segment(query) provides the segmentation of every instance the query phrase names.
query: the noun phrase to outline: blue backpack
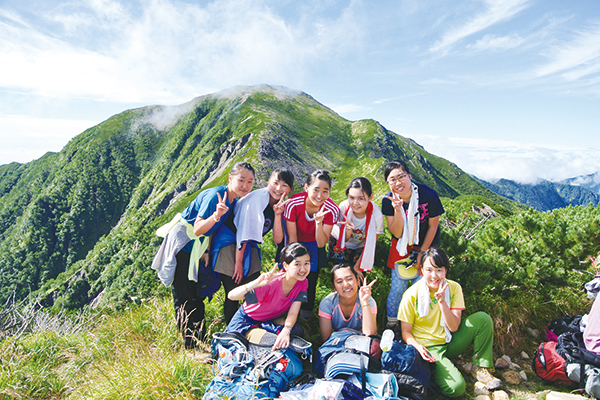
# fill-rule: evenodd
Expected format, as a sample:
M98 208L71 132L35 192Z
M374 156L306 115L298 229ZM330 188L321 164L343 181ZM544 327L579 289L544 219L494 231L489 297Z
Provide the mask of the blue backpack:
M292 380L300 376L303 370L303 364L296 352L290 348L274 351L264 351L263 346L255 345L251 343L242 335L236 332L214 333L211 345L216 365L219 371L206 388L203 400L213 400L226 398L239 399L268 399L277 398L281 392L288 388ZM294 342L300 342L299 338L294 338Z
M317 377L321 377L334 378L338 375L357 373L361 373L361 371L378 372L382 369L379 359L381 352L379 345L379 337L365 336L361 333L353 329L345 328L338 331L334 331L328 339L318 348L314 363L314 371Z
M394 340L392 343L392 348L388 351L382 353L381 358L382 368L385 370L410 376L414 378L426 389L430 380L430 364L423 360L414 346L405 344Z

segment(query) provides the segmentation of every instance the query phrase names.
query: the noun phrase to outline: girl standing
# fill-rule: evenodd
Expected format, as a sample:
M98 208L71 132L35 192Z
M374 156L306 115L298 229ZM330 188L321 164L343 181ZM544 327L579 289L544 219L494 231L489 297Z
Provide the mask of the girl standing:
M325 297L319 305L319 323L322 340L325 341L331 336L332 332L345 328L353 329L362 332L365 336L375 335L377 331L376 323L377 307L376 303L371 296L371 289L376 280L368 284L365 277L363 286L359 288L359 280L357 271L346 262L342 262L332 267L331 278L334 292Z
M393 237L387 262L387 266L392 269L391 289L387 301L387 327L397 331L398 327L397 316L398 308L403 294L409 285L409 281L415 282L419 280L421 276L419 272L423 252L433 246L439 246L440 233L439 226L440 215L444 213L444 209L437 193L432 189L424 185L413 183L411 175L407 165L402 161L397 160L389 163L385 166L384 177L391 190L382 200L382 211L386 218L389 229Z
M311 256L311 269L308 279L308 301L302 305L301 318L307 320L311 317L314 305L319 268L327 263L325 247L328 241L334 224L338 223L339 213L339 207L329 198L332 181L328 171L322 170L316 170L308 176L304 187L305 191L292 196L286 203L283 217L286 222L286 227L289 243L300 242L308 248Z
M310 271L310 254L307 248L299 243L293 243L283 248L281 256L283 271L277 271L277 266L270 271L261 275L256 279L246 284L237 287L231 290L228 296L230 300L235 301L245 300L226 328L226 332L233 331L244 334L253 327L260 327L278 335L273 348L274 350L288 347L291 333L294 328L300 308L302 302L306 301L308 283L306 279ZM283 326L272 321L277 318L282 316L287 312Z
M372 202L372 189L370 181L362 176L351 181L346 190L347 199L340 204L340 210L344 219L341 223L333 226L329 245L330 257L334 262L347 261L356 271L369 272L373 267L377 237L384 232L384 219L380 208Z
M283 211L285 198L291 191L294 179L292 173L286 169L277 169L273 171L266 187L255 191L240 199L235 206L234 211L223 225L215 232L211 252L214 272L219 273L225 290L224 314L227 325L237 310L240 302L231 300L227 297L229 292L234 288L254 280L259 276L262 268L260 248L258 246L262 241L263 236L272 230L274 242L278 244L282 242L284 237L281 216Z
M245 162L238 162L232 168L228 178L228 185L211 188L202 191L182 213L176 215L172 221L157 230L157 234L165 238L152 263L152 268L156 270L162 283L172 288L177 325L184 338L185 348L195 348L197 340L203 340L205 335L204 318L205 314L204 295L198 295L198 288L203 282L199 281L198 271L201 263L208 264L208 256L209 236L220 227L229 215L238 197L243 197L251 191L254 180L254 170L250 164Z

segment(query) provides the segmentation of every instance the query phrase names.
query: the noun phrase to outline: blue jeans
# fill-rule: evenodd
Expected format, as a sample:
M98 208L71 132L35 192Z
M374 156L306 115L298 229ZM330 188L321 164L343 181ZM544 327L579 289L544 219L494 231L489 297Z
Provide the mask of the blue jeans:
M227 326L224 332L230 332L234 331L245 335L250 329L258 327L275 334L279 334L283 328L283 325L277 324L271 321L262 322L249 317L247 313L240 306ZM301 336L302 334L302 329L297 325L294 326L289 334Z
M401 278L395 270L392 270L391 275L392 275L390 292L389 292L387 300L387 319L388 323L397 323L397 318L399 307L403 294L412 282L412 285L423 277L420 274L411 280L406 280Z

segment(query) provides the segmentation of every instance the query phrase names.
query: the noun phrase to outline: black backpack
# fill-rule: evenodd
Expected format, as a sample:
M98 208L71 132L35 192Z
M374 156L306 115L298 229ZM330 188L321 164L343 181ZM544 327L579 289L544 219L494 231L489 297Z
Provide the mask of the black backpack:
M558 342L556 346L557 353L564 358L567 364L575 363L580 365L580 370L579 376L580 378L579 385L582 389L585 385L586 376L585 371L585 365L591 365L600 369L600 355L586 349L584 344L582 332L567 332L562 334L558 338Z

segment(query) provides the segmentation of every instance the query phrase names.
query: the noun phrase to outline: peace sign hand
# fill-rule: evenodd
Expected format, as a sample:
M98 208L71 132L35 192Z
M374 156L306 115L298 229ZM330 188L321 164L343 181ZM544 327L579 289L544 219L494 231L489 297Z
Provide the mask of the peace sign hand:
M314 218L316 224L322 224L326 215L331 212L330 211L330 210L323 211L322 209L315 213L313 218Z
M372 292L372 288L373 284L378 280L376 279L371 282L371 283L367 284L367 278L365 277L363 281L363 285L359 290L359 296L361 305L369 305L368 301L370 297Z
M397 193L393 193L393 197L385 196L383 197L390 200L395 211L403 211L403 204L404 202Z
M224 214L226 214L227 213L229 209L226 204L227 197L228 193L226 191L223 196L223 198L221 198L221 194L217 193L218 201L215 212L214 211L213 217L216 223Z
M275 216L280 216L283 212L285 208L285 204L286 202L285 197L286 199L287 195L283 195L278 202L272 206L273 210L274 210Z
M260 275L257 279L258 286L264 286L266 285L274 279L278 271L278 267L276 263L271 271L269 271Z
M347 228L351 231L352 231L355 229L355 225L353 224L351 220L347 219L346 216L343 216L344 220L337 223L341 225L346 225Z
M440 283L436 292L434 296L438 301L441 304L445 302L445 296L444 291L445 293L446 288L448 288L448 283L446 279L443 279Z

